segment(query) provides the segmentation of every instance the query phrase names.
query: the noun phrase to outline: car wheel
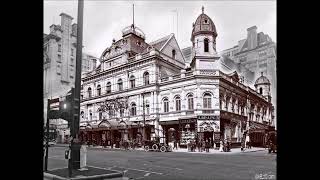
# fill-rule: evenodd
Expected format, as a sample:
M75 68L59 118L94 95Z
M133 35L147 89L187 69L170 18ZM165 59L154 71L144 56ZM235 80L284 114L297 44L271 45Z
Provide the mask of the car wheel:
M158 150L158 147L155 143L152 147L153 150L156 151Z
M147 153L149 150L149 146L145 146L144 149Z
M161 146L160 151L162 152L166 152L166 147L165 146Z

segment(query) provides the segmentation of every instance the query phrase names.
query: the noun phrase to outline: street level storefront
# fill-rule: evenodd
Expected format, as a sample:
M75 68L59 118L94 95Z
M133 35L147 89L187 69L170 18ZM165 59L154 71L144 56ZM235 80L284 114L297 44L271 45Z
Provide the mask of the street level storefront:
M192 142L196 143L201 140L205 141L209 141L213 148L220 140L220 130L219 116L211 115L200 115L196 116L181 118L178 120L164 121L160 121L160 125L163 127L165 139L165 143L173 146L173 142L177 142L178 146L182 148L186 148L188 143Z
M202 140L205 142L207 141L209 142L211 147L219 147L220 141L220 117L217 115L200 115L198 116L197 117L197 128L198 126L197 133L197 141Z
M221 133L223 140L226 140L230 142L232 147L240 147L242 138L244 138L244 133L246 129L246 126L247 116L245 116L229 112L221 110L220 113Z
M249 124L250 128L249 129L249 134L251 145L257 147L265 147L269 141L272 141L274 143L276 143L276 139L274 127L269 126L269 125L253 121L250 121Z
M143 136L143 126L139 123L132 122L128 121L106 120L102 120L95 123L82 123L80 126L80 138L82 142L86 142L88 145L101 146L109 146L117 148L121 147L121 141L130 141L135 140L137 144L141 145ZM146 140L150 139L150 135L153 128L148 124L145 129L146 129Z

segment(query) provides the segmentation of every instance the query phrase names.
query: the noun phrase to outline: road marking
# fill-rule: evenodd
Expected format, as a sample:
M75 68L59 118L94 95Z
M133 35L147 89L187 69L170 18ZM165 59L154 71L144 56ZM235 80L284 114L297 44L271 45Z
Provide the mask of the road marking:
M179 170L183 170L183 169L172 167L168 167L155 165L151 165L151 166L165 168ZM146 165L148 164L143 164Z
M121 167L117 166L120 168L131 170L133 170L145 172L149 172L150 173L162 175L164 173L154 172L145 170L137 169L130 168L122 167Z
M57 155L55 156L49 156L49 158L55 158L59 157L63 157L65 156Z
M143 176L149 176L150 174L151 173L147 173Z
M64 167L60 168L54 168L48 170L50 171L52 171L56 170L68 168L69 167Z

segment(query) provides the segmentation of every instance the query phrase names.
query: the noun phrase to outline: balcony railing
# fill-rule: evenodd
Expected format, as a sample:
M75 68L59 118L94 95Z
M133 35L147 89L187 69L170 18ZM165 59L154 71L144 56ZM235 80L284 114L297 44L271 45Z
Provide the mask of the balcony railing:
M214 112L214 110L202 110L202 113L205 114L213 114Z
M194 114L194 110L187 110L186 113L186 115Z

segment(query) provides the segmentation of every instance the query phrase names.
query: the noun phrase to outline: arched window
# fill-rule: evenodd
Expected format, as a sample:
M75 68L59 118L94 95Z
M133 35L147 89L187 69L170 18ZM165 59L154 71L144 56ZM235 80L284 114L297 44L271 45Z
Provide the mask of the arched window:
M131 116L136 116L136 105L137 104L133 103L131 105Z
M92 96L92 91L90 86L88 89L88 97L91 98Z
M131 74L130 81L130 87L133 88L135 87L135 77L132 75Z
M143 75L144 80L144 84L147 85L149 84L149 73L147 72L146 71Z
M206 37L206 39L204 39L204 52L209 52L209 41Z
M111 82L108 82L106 86L106 93L111 93Z
M261 95L262 93L262 87L260 87L259 92Z
M122 79L119 79L118 82L118 90L121 91L123 90L123 84Z
M164 98L163 100L164 106L164 112L169 112L169 103L168 98Z
M211 100L211 94L207 93L205 93L203 97L203 108L212 108L211 103L212 105Z
M173 48L172 53L172 57L174 60L176 56L176 52Z
M97 95L100 96L101 94L101 86L99 84L97 87Z
M181 109L181 100L180 96L177 96L175 99L175 101L176 111L180 111Z
M193 96L194 95L190 94L187 96L188 100L188 108L189 110L193 110L194 109L193 100Z

